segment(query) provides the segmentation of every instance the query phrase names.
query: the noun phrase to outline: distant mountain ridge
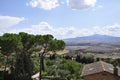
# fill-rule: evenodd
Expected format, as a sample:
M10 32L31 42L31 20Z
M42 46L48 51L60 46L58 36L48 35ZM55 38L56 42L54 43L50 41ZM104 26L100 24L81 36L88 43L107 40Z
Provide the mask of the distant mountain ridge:
M120 45L120 37L117 37L105 35L94 34L96 35L87 36L81 37L72 38L64 39L64 40L67 45L72 45L83 44L83 43L85 44L88 43L86 44L91 43L89 44L98 43L109 43L113 44L111 43L115 44L119 43Z

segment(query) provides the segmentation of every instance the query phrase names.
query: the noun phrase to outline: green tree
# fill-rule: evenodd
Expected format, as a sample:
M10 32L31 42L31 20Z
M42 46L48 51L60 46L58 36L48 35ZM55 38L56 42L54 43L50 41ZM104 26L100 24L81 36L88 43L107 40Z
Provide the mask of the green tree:
M40 50L39 56L40 58L40 75L39 80L41 80L41 72L45 70L44 67L44 58L45 54L46 54L50 51L55 52L59 50L63 50L65 46L65 45L64 41L55 39L54 38L52 35L48 34L46 35L42 35L44 36L37 35L35 41L36 39L39 45L40 49L37 50L39 51Z
M81 63L82 55L78 54L76 57L76 61L80 63Z
M6 60L5 63L4 67L5 65L4 73L6 70L6 66L7 68L9 56L13 53L17 52L15 51L17 50L21 48L22 48L22 46L20 42L20 38L19 35L15 34L6 33L2 36L0 36L0 42L1 52L4 56Z
M20 32L19 35L21 39L20 41L23 47L21 48L17 54L16 59L15 68L15 72L17 76L18 79L20 74L21 76L21 74L24 75L28 75L28 76L30 79L33 71L33 64L30 58L31 54L32 54L31 50L35 43L35 36L34 35L22 32Z
M49 71L47 71L47 75L57 77L61 78L59 79L61 80L78 80L82 77L80 77L82 70L83 65L82 64L75 61L63 59L64 58L59 59L61 58L58 59L58 58L54 60L48 60L47 62L47 66L50 68L46 69Z
M59 50L63 50L65 46L65 43L61 40L53 39L55 38L51 35L50 34L46 35L34 35L23 32L18 33L20 34L15 34L5 33L4 35L0 36L0 44L1 52L6 58L5 71L6 69L6 68L8 61L8 57L13 55L14 53L15 57L13 61L15 61L14 66L13 64L13 69L12 73L16 75L15 79L21 80L21 78L19 77L25 76L30 79L33 71L33 64L31 60L31 56L33 52L33 51L38 52L39 52L40 66L40 75L41 75L41 71L44 71L44 58L45 54L46 54L50 51L55 52ZM39 77L41 78L41 76Z
M53 52L53 55L50 57L53 57L55 59L56 52L62 50L64 50L65 46L65 45L64 41L55 39L53 41L52 39L49 43L48 50Z

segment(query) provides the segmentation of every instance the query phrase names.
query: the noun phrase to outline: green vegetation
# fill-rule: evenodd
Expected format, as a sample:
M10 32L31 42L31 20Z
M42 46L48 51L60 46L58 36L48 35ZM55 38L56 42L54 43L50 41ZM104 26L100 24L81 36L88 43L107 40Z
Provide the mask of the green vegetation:
M80 79L80 75L82 67L82 64L76 62L71 60L67 60L65 59L60 55L56 55L56 52L65 48L65 44L64 41L55 39L54 38L52 35L34 35L22 32L18 33L20 34L14 34L6 33L1 36L0 37L0 71L1 69L0 75L0 79L2 76L2 79L7 80L31 80L31 76L37 73L38 72L40 72L40 79L43 78L47 79L48 78L58 79L57 78L64 80L75 80ZM45 55L47 54L47 56L50 51L52 53L47 59Z
M61 40L54 39L54 37L53 36L48 34L46 35L34 35L22 32L18 33L20 34L14 34L6 33L1 36L0 37L0 58L1 56L0 60L3 60L0 63L0 68L4 69L3 70L3 79L6 80L28 80L26 79L31 80L31 76L37 72L39 72L38 70L39 70L37 65L41 65L40 66L40 74L43 70L44 72L44 60L45 54L46 54L51 51L55 53L56 51L63 50L65 46L65 43ZM36 65L35 64L35 63L39 63Z
M67 60L61 57L60 59L58 56L57 56L55 60L49 60L47 59L46 63L47 67L46 71L48 76L52 76L59 77L60 80L80 80L81 79L81 75L80 77L83 65L82 64L72 60Z
M94 56L92 55L87 56L83 56L79 54L79 55L76 56L76 61L80 63L86 64L94 62Z
M78 52L76 56L65 56L56 54L58 50L59 51L65 49L65 45L64 41L55 39L52 35L49 34L45 35L34 35L22 32L18 33L20 34L14 34L6 33L1 36L0 37L0 80L1 78L4 80L31 80L31 76L39 72L40 74L40 80L41 80L41 78L45 80L82 80L81 75L80 77L83 66L83 64L92 63L94 60L94 56L92 55L87 56L83 55L80 55ZM113 59L109 58L105 58L101 60L111 63L113 62ZM114 60L116 64L116 65L120 66L120 58ZM74 59L74 60L71 59L75 58ZM100 58L96 59L99 60L99 59Z

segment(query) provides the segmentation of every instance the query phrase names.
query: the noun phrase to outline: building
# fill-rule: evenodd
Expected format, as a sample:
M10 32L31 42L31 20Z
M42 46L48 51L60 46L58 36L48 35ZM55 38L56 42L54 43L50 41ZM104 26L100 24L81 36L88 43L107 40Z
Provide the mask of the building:
M117 67L112 65L113 64L111 64L101 61L97 62L96 62L89 64L84 65L83 72L82 70L82 75L84 80L120 80L120 68Z
M31 77L33 78L31 79L35 80L39 80L39 73L37 73Z

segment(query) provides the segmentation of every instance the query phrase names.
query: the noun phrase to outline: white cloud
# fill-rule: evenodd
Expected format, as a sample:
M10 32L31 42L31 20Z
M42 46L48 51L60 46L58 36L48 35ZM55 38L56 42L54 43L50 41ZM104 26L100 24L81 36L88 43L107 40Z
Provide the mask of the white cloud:
M33 8L37 7L35 8L40 8L46 10L50 10L57 7L58 6L59 6L58 0L31 0L30 2L25 5L29 6L29 5L33 7Z
M26 19L23 17L19 18L21 17L17 17L5 16L0 16L0 29L3 29L11 27L18 24L22 21Z
M92 7L94 7L97 1L95 0L67 0L67 5L72 9L84 9Z
M14 29L9 32L17 33L20 32L25 32L33 34L52 34L53 30L54 30L52 26L51 26L46 22L40 22L40 23L36 25L32 25L31 27L24 28L17 30L19 29Z
M60 27L58 28L53 26L46 22L39 22L41 23L34 25L30 25L32 26L20 29L12 29L8 31L5 32L8 32L13 33L26 32L32 34L51 34L56 38L61 38L59 39L67 38L71 38L75 37L86 36L96 34L109 35L116 36L120 36L120 24L116 24L103 26L99 26L90 28L91 29L85 28L83 28L79 29L81 28L71 27Z
M112 25L107 25L103 27L95 27L93 28L94 32L94 33L107 35L116 36L120 36L120 24L114 24Z
M32 34L51 34L55 36L57 38L62 38L71 37L75 35L76 35L76 31L74 30L77 30L73 27L64 27L56 28L52 26L46 22L40 22L40 23L36 25L32 25L31 27L24 28L22 29L17 30L19 29L13 29L9 30L10 33L14 33L25 32Z

